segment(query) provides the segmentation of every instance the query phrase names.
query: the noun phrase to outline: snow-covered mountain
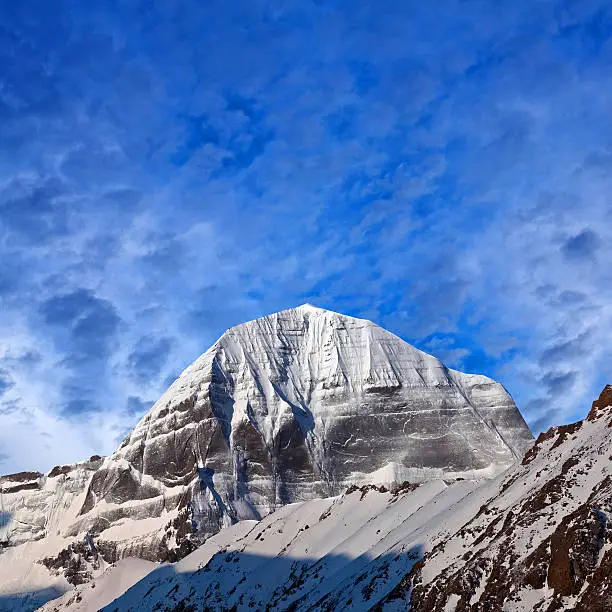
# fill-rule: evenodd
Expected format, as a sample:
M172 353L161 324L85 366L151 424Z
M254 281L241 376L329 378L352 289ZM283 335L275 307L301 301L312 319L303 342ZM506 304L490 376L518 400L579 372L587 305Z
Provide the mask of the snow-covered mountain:
M432 481L398 487L390 491L383 487L353 487L340 496L285 505L258 522L244 521L225 529L178 563L146 568L127 558L117 563L93 584L83 585L43 608L48 612L102 609L106 612L212 610L412 610L417 612L571 610L582 612L612 611L612 386L607 386L583 422L556 427L541 435L520 463L491 481Z
M100 574L106 566L129 555L155 561L180 559L210 536L240 520L258 520L287 504L337 496L353 485L378 484L389 488L401 483L494 477L521 457L533 438L507 391L490 378L456 372L373 323L306 305L233 327L184 372L138 424L115 453L105 459L56 468L49 474L18 475L2 479L5 526L0 525L0 539L6 546L0 557L0 570L7 577L0 586L0 594L28 590L62 589ZM35 567L24 574L18 564Z
M586 419L573 424L552 428L541 435L520 464L505 475L498 490L462 528L437 546L411 574L406 577L387 601L411 599L413 611L446 611L450 601L459 610L574 610L578 612L603 612L612 610L612 411L612 385L608 385L594 403Z
M206 537L237 520L259 519L284 504L339 494L352 484L391 484L409 480L415 482L437 478L470 478L494 476L520 457L533 439L509 394L497 383L485 377L458 373L373 323L306 305L247 322L230 330L181 375L94 476L81 515L83 528L93 529L102 518L115 523L119 507L129 503L130 512L152 517L179 507L200 537Z

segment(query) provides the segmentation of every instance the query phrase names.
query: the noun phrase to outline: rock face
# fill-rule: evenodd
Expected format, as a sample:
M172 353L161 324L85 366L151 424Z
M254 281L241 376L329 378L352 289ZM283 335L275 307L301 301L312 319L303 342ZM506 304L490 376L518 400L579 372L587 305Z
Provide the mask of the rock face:
M533 439L509 394L497 383L483 376L467 375L448 369L437 359L418 350L373 323L306 305L242 324L230 330L181 375L94 476L82 512L84 526L92 515L117 520L126 511L153 517L172 508L185 508L193 528L204 537L239 519L258 519L286 503L336 495L354 483L391 483L446 478L494 476L518 459Z
M67 508L85 492L92 476L102 463L101 457L92 457L91 461L65 466L56 466L46 475L36 472L24 472L0 477L0 490L2 494L2 507L0 511L4 513L4 519L0 524L0 546L18 545L22 543L39 540L46 536L49 522L55 519L59 519L63 509ZM50 516L47 512L51 507L55 507L54 516Z
M72 531L72 525L82 506L84 497L92 477L102 463L101 458L93 456L89 461L53 468L47 475L35 472L26 472L0 477L0 577L0 610L32 610L51 598L57 597L70 586L70 582L85 581L93 576L92 567L79 554L74 555L66 549L76 537L75 547L82 547L84 534L78 535ZM61 561L53 568L57 556Z

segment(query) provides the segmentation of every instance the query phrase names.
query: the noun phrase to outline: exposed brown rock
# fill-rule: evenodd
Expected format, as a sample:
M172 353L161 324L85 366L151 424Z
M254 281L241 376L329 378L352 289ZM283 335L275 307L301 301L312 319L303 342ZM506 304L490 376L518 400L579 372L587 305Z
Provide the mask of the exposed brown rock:
M68 465L61 466L54 466L48 475L51 478L70 473L74 468L74 466Z
M552 449L559 447L569 436L577 432L582 427L582 420L574 423L555 427L551 427L545 432L540 433L534 444L525 454L522 461L522 465L529 465L536 457L539 453L544 442L557 437L551 448Z
M598 399L592 403L592 407L587 417L587 421L592 421L605 414L612 412L612 385L607 385L602 391Z
M361 492L361 500L365 497L369 491L375 491L381 493L389 492L387 488L383 486L371 485L363 485L362 486L352 485L348 487L345 493L347 495L357 491Z
M574 434L580 429L582 425L582 420L577 422L560 426L556 428L556 432L558 436L551 448L552 449L559 447L569 436Z
M522 461L522 465L527 465L533 461L537 455L540 449L543 442L554 437L556 432L554 427L550 427L546 432L541 432L536 440L534 444L525 454Z
M577 465L579 465L580 461L576 458L575 457L571 457L567 460L566 460L562 466L561 474L565 475L571 468Z
M612 608L612 550L608 550L604 556L601 563L594 573L586 589L585 589L575 607L575 612L609 612Z
M551 553L548 574L548 586L554 589L556 594L565 595L574 595L579 593L587 577L596 569L600 552L605 543L606 537L609 537L606 521L598 511L583 504L579 509L564 518L550 539Z
M391 489L391 494L394 496L398 496L403 493L413 491L421 485L417 483L411 483L405 480L403 483Z
M24 482L33 480L41 478L43 474L39 472L33 472L25 471L0 477L0 482Z

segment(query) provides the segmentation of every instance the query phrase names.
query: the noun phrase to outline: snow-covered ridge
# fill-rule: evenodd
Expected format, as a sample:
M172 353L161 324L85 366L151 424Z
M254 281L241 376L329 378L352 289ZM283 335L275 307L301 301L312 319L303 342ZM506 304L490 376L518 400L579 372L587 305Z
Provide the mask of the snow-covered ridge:
M81 507L92 476L102 464L102 458L95 456L87 461L53 468L49 473L26 472L0 477L0 511L4 520L0 524L0 610L8 609L25 610L34 609L49 599L60 595L71 586L63 572L50 572L42 561L46 558L54 557L75 538L70 536L71 526ZM76 539L81 542L84 534L80 534Z
M417 487L408 487L395 491L363 487L341 496L286 505L259 522L244 521L222 531L177 564L164 566L153 571L116 599L107 597L103 600L89 584L77 589L85 607L94 595L97 603L105 603L108 611L154 610L161 602L170 609L188 609L245 610L286 609L307 610L316 607L318 601L326 609L367 609L391 590L421 557L425 549L433 547L443 536L438 530L441 523L458 528L465 517L454 512L457 503L477 488L477 483L466 481L447 484L442 481L430 481ZM78 610L72 594L48 605L44 610ZM108 572L108 581L116 573L125 573L123 566L119 565ZM385 573L387 580L377 579Z
M492 482L482 487L491 491L491 497L462 528L427 554L421 566L409 573L386 600L388 604L411 600L411 609L417 612L448 610L452 603L459 609L547 610L604 611L612 609L612 454L612 385L607 385L584 421L552 428L541 435L520 464L508 471L497 486Z

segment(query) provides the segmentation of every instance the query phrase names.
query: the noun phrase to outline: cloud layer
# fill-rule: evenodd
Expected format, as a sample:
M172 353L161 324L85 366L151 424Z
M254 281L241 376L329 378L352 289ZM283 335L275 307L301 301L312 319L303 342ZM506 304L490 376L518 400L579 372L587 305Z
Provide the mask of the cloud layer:
M398 2L219 2L171 1L112 3L25 0L3 11L0 20L0 397L0 471L41 468L110 450L179 372L231 325L305 301L376 321L454 367L495 376L512 392L534 431L582 416L608 374L612 295L606 240L611 228L612 127L608 121L612 88L612 13L604 1L516 3L490 1Z

